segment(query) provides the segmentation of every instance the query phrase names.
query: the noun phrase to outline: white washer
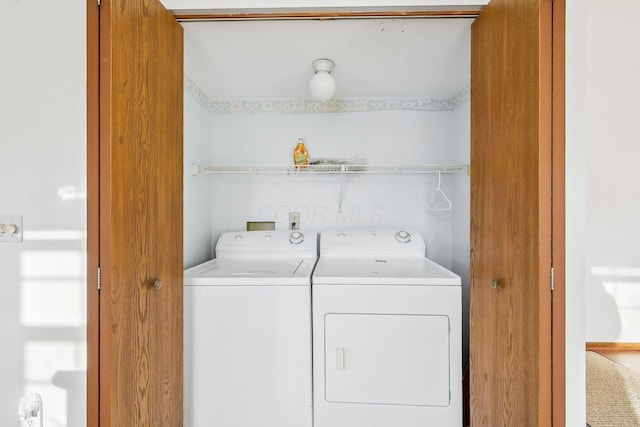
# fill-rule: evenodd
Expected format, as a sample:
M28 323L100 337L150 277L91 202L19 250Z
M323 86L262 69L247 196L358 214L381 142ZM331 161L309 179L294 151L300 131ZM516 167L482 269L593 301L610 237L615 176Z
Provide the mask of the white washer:
M216 245L217 258L184 271L185 363L185 427L221 426L228 427L308 427L312 426L311 322L310 277L317 258L317 234L295 231L223 232Z
M313 323L314 427L426 427L462 427L462 385L461 282L460 277L425 257L425 241L418 231L376 230L353 230L322 233L320 237L320 256L312 278Z

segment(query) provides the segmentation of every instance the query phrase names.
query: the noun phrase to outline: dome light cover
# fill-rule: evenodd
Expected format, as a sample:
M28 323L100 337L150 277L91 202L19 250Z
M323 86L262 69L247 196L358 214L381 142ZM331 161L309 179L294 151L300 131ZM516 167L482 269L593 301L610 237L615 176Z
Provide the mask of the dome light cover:
M326 101L332 98L335 92L335 88L336 86L334 78L331 73L335 65L333 61L329 59L318 59L312 62L315 73L309 84L309 89L313 98L320 101Z

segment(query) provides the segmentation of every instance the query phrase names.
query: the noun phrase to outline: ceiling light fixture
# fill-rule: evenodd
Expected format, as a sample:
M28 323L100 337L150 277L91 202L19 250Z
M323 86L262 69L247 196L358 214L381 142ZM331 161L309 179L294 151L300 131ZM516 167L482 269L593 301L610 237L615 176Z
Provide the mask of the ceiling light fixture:
M313 98L320 101L326 101L332 98L335 92L335 88L336 86L334 78L331 73L335 65L333 61L329 59L318 59L312 62L315 73L309 84L309 89Z

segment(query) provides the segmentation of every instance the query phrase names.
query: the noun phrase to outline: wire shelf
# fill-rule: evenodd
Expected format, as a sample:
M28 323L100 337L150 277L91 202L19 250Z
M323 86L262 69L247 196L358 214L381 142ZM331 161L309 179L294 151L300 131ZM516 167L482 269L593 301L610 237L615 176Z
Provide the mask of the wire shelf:
M211 174L323 174L417 174L465 172L469 174L469 164L463 164L431 165L374 165L352 164L326 164L299 166L289 165L226 165L219 164L215 165L192 165L192 175Z

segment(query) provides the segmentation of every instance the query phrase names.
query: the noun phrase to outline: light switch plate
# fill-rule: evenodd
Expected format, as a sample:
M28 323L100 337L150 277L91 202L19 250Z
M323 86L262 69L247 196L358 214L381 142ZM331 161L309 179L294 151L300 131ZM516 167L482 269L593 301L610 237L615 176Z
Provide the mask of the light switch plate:
M16 229L15 233L4 232L0 232L0 242L23 242L23 226L22 215L0 215L0 225L15 225Z
M289 229L292 230L296 230L300 229L300 213L298 212L289 212Z

